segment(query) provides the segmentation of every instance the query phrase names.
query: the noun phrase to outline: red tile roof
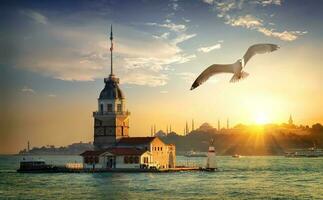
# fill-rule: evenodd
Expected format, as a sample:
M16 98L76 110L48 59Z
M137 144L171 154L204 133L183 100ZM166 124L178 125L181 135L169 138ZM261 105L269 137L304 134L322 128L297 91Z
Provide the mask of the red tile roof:
M117 155L141 155L147 151L147 150L135 148L128 148L112 147L114 148L109 148L107 151L112 154Z
M139 145L148 144L153 141L156 137L129 137L125 138L122 138L118 141L117 146L121 146L126 145L126 146L131 145Z
M83 156L99 156L104 153L107 152L108 152L114 155L141 155L147 151L147 150L135 148L128 148L116 147L112 147L105 150L90 151L86 151L79 155Z
M86 151L79 155L84 156L98 156L107 151L108 150L98 150L96 151L92 150L88 150L90 151Z

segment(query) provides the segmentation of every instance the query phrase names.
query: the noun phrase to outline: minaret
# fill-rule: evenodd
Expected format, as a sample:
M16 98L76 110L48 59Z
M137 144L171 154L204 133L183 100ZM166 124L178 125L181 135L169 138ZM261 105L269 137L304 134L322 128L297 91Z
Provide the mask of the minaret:
M115 145L118 140L124 137L129 137L129 119L130 113L126 109L126 102L125 97L123 93L119 87L119 80L113 73L113 39L112 26L111 24L110 40L111 44L110 51L111 56L110 73L109 77L104 79L105 87L101 92L98 99L98 111L93 112L94 122L94 143L95 149L105 149Z
M227 129L229 129L229 118L227 118Z
M220 124L220 120L218 120L218 130L219 132L221 128Z
M153 136L157 135L156 134L156 125L154 125L154 135Z
M168 124L166 127L166 136L168 133Z
M189 132L189 130L187 120L186 123L186 136Z
M30 142L28 140L27 147L27 152L31 151L30 150Z
M170 124L170 134L172 132L172 128Z
M153 137L153 126L151 124L151 137Z
M192 131L194 131L194 119L192 119Z
M289 122L288 120L289 125L293 125L293 121L292 116L290 113Z

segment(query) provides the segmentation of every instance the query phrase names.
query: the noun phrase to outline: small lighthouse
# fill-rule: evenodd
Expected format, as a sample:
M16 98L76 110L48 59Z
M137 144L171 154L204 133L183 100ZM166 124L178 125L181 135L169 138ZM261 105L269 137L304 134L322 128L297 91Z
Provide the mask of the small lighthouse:
M208 150L207 157L206 170L213 171L217 168L216 165L215 155L214 140L212 139L210 143L209 149Z

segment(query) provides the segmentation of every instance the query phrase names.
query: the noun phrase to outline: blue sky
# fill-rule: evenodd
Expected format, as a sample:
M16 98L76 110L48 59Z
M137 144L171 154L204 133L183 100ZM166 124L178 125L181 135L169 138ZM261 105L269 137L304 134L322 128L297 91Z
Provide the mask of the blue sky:
M207 121L214 123L219 119L224 120L229 116L233 123L251 123L255 112L266 112L270 121L280 122L287 118L291 112L297 115L296 121L310 123L322 120L323 116L318 101L323 99L321 94L322 82L320 77L323 73L319 60L323 38L322 14L323 5L322 1L264 0L231 0L227 1L213 0L189 0L151 1L147 0L121 1L105 1L3 1L1 5L0 22L1 26L0 35L1 52L0 56L2 101L1 110L7 117L1 121L1 136L6 143L11 144L15 137L20 138L17 146L21 147L28 138L34 138L35 144L67 144L76 140L90 141L93 134L91 112L96 109L96 99L103 86L103 78L108 76L110 59L108 49L108 37L110 23L114 26L115 46L114 63L117 76L121 78L121 86L127 97L129 110L132 111L132 135L148 135L152 123L165 130L166 124L174 123L173 128L180 132L186 121L194 118L200 123ZM280 51L266 56L259 56L252 62L247 70L252 75L239 85L228 84L229 77L225 75L213 78L205 85L192 93L189 89L195 77L210 64L234 62L242 56L247 47L255 43L275 43L282 47ZM239 102L247 102L250 97L263 102L252 107L249 102L245 104L242 111L238 110ZM59 139L48 136L58 132L63 136ZM11 111L18 109L21 115L17 116ZM7 145L3 151L13 151ZM311 93L316 100L310 103ZM76 117L71 112L80 112ZM283 105L284 111L279 110ZM39 116L45 117L40 121ZM318 110L312 112L306 110Z

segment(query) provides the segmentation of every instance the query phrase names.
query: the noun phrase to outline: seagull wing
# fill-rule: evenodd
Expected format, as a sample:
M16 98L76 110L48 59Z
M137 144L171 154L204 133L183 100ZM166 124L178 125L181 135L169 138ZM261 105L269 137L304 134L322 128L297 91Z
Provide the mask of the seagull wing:
M274 51L280 48L278 47L280 46L273 44L257 44L250 46L243 57L243 68L251 58L252 57L257 54L262 54Z
M192 85L191 90L192 90L200 85L206 81L212 76L216 74L223 73L234 73L234 64L220 65L222 64L213 64L203 71L197 78Z

